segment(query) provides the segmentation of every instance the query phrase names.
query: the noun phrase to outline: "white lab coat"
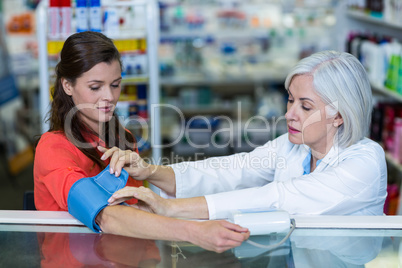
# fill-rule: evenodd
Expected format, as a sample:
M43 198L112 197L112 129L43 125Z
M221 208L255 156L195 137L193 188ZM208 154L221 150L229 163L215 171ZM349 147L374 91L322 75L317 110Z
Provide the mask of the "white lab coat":
M341 215L383 215L383 207L386 196L387 178L385 155L382 147L372 140L366 138L343 150L334 145L313 172L304 176L302 162L311 151L306 145L295 145L288 140L288 134L285 134L248 153L242 153L221 157L215 157L200 161L179 163L171 165L174 171L176 179L176 198L184 198L204 195L207 201L210 219L230 218L232 211L239 209L251 209L260 208L285 210L292 214L316 215L320 214Z

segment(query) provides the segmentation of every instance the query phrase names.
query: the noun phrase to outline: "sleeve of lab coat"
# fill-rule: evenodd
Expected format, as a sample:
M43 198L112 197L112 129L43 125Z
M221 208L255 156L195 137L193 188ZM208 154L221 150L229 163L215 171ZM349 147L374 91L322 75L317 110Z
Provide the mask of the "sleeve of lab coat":
M190 162L184 162L177 164L171 165L175 173L176 185L176 198L184 198L223 192L265 185L273 180L277 161L277 150L284 150L282 142L288 146L287 136L284 136L269 142L263 146L257 148L249 153L241 153L223 157L215 157L200 161Z
M281 209L293 214L317 215L322 214L345 215L362 213L368 215L375 215L382 214L382 209L386 195L386 170L384 158L379 155L375 156L368 154L358 153L354 156L350 156L342 161L335 167L329 166L321 172L315 172L283 181L277 180L263 186L235 191L216 194L206 196L210 219L229 218L232 211L237 209L268 208Z

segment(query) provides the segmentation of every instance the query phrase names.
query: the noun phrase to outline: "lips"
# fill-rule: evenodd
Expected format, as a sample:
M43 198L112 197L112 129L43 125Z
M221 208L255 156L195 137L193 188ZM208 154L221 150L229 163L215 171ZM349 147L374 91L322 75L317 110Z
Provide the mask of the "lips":
M106 113L111 111L112 110L112 106L106 106L102 107L98 107L99 110L105 112Z
M288 132L292 134L300 133L300 131L288 125Z

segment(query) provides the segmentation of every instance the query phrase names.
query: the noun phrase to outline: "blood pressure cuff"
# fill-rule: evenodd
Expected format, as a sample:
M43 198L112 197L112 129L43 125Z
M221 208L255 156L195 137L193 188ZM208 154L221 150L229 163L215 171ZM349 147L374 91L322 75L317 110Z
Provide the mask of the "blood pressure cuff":
M95 232L101 232L100 227L96 224L95 219L99 212L108 205L108 200L114 192L122 188L126 185L128 178L128 174L123 168L119 177L117 177L109 172L109 165L105 169L96 176L92 177L83 178L74 183L69 192L67 201L69 213Z

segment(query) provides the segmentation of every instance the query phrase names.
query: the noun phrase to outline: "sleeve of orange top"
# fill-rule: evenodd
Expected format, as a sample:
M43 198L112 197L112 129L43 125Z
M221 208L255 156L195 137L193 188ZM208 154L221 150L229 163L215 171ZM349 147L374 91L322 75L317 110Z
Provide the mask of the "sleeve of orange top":
M42 137L36 149L35 162L35 183L44 184L49 192L61 209L67 210L67 199L70 188L77 180L88 176L88 174L81 168L83 159L77 153L75 146L68 141L64 136L56 134L52 134ZM81 161L81 165L77 164Z

